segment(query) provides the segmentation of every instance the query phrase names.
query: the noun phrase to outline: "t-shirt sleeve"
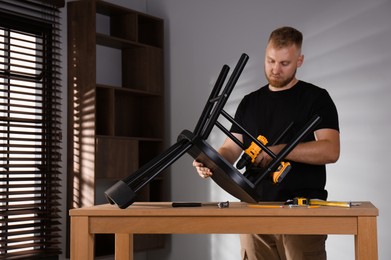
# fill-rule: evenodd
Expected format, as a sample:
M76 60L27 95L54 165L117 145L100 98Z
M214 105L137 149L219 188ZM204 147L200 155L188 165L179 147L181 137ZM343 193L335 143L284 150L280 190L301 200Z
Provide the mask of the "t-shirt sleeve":
M328 92L324 89L319 96L316 101L316 105L315 114L319 115L321 117L321 121L317 127L316 126L316 130L321 129L326 129L324 128L333 129L339 131L339 123L338 114L336 106Z

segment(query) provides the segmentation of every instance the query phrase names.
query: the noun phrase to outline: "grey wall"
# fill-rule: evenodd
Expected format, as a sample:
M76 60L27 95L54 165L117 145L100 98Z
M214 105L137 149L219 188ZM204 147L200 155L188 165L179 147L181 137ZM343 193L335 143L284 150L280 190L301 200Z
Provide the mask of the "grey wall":
M298 77L327 89L333 98L339 110L341 131L342 152L339 162L328 167L329 200L371 200L380 210L378 225L379 259L391 259L391 248L387 245L391 238L387 221L391 216L391 207L387 200L391 194L388 185L391 179L388 163L391 153L389 149L391 143L388 136L390 132L391 96L391 53L389 49L391 42L391 0L342 0L322 1L300 0L291 1L221 0L141 0L137 1L113 0L109 1L165 18L166 35L166 58L167 131L170 141L167 145L174 143L179 133L184 129L193 129L219 72L223 64L235 65L241 53L248 53L250 59L225 109L232 115L242 96L264 84L263 67L263 56L267 38L271 30L284 25L291 25L301 30L305 36L303 50L305 61L303 67L298 70ZM166 250L137 255L137 259L196 260L200 259L227 260L239 259L239 241L237 235L174 235ZM210 180L202 180L195 173L189 156L184 156L171 167L172 200L203 201L236 200L225 193ZM327 247L329 259L354 259L354 241L352 236L329 236ZM210 141L216 148L220 145L225 136L216 128L211 134Z
M381 210L378 222L379 259L391 259L391 250L387 243L391 240L387 221L391 216L391 207L387 201L391 194L388 186L391 179L388 164L390 140L391 88L391 53L389 49L391 43L391 1L384 0L366 1L362 0L324 1L299 0L293 1L272 1L198 0L148 0L148 12L166 18L166 75L169 103L170 130L172 143L183 129L193 129L222 65L226 63L233 67L242 52L246 52L250 59L227 105L227 111L233 113L242 95L266 83L263 74L263 58L267 37L271 30L282 25L291 25L301 30L305 37L303 49L305 57L304 65L298 72L298 77L327 89L334 99L339 110L341 127L342 149L340 160L335 164L328 167L328 187L330 200L370 200ZM236 235L190 236L179 235L173 237L172 247L166 258L171 260L190 259L239 259L239 243ZM209 181L198 178L191 166L191 158L187 156L174 164L172 168L172 200L215 200L232 199ZM354 241L352 236L330 236L327 243L329 259L354 259ZM210 140L217 148L225 136L215 129Z

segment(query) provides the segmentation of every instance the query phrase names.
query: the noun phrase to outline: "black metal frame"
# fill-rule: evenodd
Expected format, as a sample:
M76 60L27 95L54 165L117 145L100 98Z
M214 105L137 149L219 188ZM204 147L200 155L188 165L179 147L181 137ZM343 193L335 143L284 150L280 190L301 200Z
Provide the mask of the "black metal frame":
M124 179L116 183L105 192L106 197L111 204L116 204L121 208L125 208L132 204L136 198L137 192L178 159L184 154L188 153L195 159L201 162L213 172L212 179L222 188L232 195L241 200L247 202L254 203L260 201L256 191L256 187L265 176L275 171L278 167L280 163L294 148L320 121L320 117L314 117L284 149L276 155L241 126L226 112L223 109L233 89L249 58L247 54L242 54L223 91L221 90L229 71L229 67L224 65L201 115L193 132L185 129L178 137L177 142L161 154ZM254 142L273 158L262 174L253 182L250 181L231 164L227 161L213 148L205 141L215 125L244 150L247 148L221 124L217 121L220 115L224 117L233 124L237 126Z

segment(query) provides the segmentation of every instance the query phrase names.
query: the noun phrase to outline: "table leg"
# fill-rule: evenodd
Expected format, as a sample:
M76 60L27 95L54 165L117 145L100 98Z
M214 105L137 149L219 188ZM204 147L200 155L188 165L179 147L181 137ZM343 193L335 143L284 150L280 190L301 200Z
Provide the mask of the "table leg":
M133 234L115 234L115 260L133 260Z
M376 217L358 217L358 227L357 234L355 237L355 260L367 260L369 259L374 260L378 259L377 236L377 223Z
M94 260L94 235L89 233L88 217L78 217L74 216L76 217L71 217L71 239L70 243L71 257L72 260Z

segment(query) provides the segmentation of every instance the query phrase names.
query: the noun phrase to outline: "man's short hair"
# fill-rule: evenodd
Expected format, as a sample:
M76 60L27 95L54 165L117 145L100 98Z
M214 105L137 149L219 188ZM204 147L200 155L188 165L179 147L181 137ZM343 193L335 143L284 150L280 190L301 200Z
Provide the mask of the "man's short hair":
M301 49L303 38L303 36L301 32L294 28L285 26L277 29L273 31L270 35L268 43L272 43L274 47L278 49L290 46L294 44L295 45L300 49Z

